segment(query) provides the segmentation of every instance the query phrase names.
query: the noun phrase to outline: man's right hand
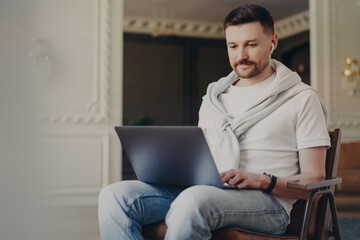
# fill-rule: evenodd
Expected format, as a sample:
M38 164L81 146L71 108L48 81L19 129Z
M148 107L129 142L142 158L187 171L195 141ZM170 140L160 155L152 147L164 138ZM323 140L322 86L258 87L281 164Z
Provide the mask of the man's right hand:
M246 188L263 189L267 189L271 182L271 179L265 175L261 174L242 172L244 171L239 171L234 169L230 169L230 170L220 173L220 177L221 177L223 183L227 183L230 185L234 185L238 188Z

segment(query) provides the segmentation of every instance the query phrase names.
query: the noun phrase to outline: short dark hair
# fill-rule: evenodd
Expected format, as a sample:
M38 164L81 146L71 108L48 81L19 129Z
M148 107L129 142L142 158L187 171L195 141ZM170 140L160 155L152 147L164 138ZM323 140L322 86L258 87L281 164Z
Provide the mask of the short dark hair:
M268 32L272 34L274 33L274 22L272 17L269 11L263 7L258 5L252 4L244 4L239 7L232 10L226 17L224 21L224 29L226 30L227 27L233 25L237 25L246 23L255 22L259 21L260 23L263 27L265 32Z

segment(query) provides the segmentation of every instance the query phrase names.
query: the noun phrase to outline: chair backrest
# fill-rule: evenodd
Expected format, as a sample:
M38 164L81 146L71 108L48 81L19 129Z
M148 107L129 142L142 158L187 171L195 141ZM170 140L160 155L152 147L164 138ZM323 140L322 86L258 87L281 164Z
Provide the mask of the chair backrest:
M309 239L319 239L329 230L330 224L329 210L328 208L327 199L322 197L314 202L309 226L309 231L308 235ZM326 170L326 179L336 178L337 173L340 145L341 138L341 134L339 128L329 132L331 144L331 147L327 150L326 159L325 172ZM290 234L299 235L301 230L302 220L304 215L306 202L305 200L297 200L292 209L290 219L290 223L286 230L286 234Z

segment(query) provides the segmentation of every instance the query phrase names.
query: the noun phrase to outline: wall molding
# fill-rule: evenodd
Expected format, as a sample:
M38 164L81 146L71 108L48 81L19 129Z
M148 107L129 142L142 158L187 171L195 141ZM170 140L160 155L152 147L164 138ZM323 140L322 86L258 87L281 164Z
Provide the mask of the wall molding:
M339 73L337 72L338 68L336 66L336 58L337 46L336 37L334 29L335 29L336 13L337 5L341 3L342 0L337 0L333 1L324 1L324 34L325 38L324 47L324 59L325 63L324 68L324 72L325 80L328 80L327 84L328 88L326 88L325 95L326 102L328 102L330 107L328 111L329 111L329 126L333 127L350 128L356 128L360 127L360 119L355 117L345 117L338 111L341 111L339 104L342 100L340 94L341 88L338 77Z
M309 20L309 10L305 11L277 21L274 23L275 31L278 35L280 39L284 39L309 30L309 25L310 27Z
M194 37L207 38L224 39L223 27L222 23L206 22L193 21L189 21L177 19L169 23L174 27L174 36L181 36ZM302 32L309 30L309 11L305 11L275 22L275 29L280 39L290 37ZM155 28L161 23L154 19L128 15L124 17L124 32L129 33L152 34Z
M93 90L94 94L93 98L85 107L84 105L85 113L74 113L71 111L67 114L66 109L61 111L50 109L52 111L40 110L39 123L52 123L50 124L58 123L63 124L67 123L86 124L94 124L107 123L109 119L110 92L109 87L111 78L110 74L111 70L111 9L111 0L95 0L95 17L96 21L95 30L95 57L94 61L95 73L93 86L95 86Z
M325 1L323 7L323 13L324 11L323 20L324 25L323 30L324 42L323 46L324 52L324 57L323 61L324 65L324 71L323 76L324 86L329 86L324 88L324 97L325 101L329 106L327 110L328 112L328 124L331 126L334 118L333 113L334 105L333 96L337 94L334 91L334 84L332 71L333 65L334 65L332 61L334 53L333 50L333 23L332 19L333 15L331 8L331 1Z
M343 139L350 140L355 139L359 139L360 113L354 106L349 105L353 101L349 101L348 96L345 96L342 87L342 83L341 68L339 68L339 49L343 36L338 36L337 30L339 18L337 15L338 10L342 7L343 0L335 0L331 1L325 0L310 0L311 28L310 43L312 47L311 52L311 82L313 87L317 89L327 106L328 114L328 129L341 128L343 133ZM352 112L344 109L344 103L348 104L350 108Z
M223 27L221 23L190 21L177 19L167 23L173 25L174 32L172 35L176 36L197 37L208 38L223 39L224 37ZM136 16L128 16L124 16L124 20L123 24L124 32L129 33L148 34L152 34L155 28L161 24L158 20L152 18L148 18Z
M47 142L54 141L68 139L69 141L87 139L98 139L100 144L101 144L100 169L99 169L101 177L99 184L92 185L92 184L83 185L79 185L73 184L69 186L65 185L65 186L58 185L54 186L47 186L45 190L46 195L50 198L51 204L56 205L93 205L97 203L97 198L99 193L101 189L109 184L110 167L110 135L102 133L55 133L49 134L40 136L38 140Z

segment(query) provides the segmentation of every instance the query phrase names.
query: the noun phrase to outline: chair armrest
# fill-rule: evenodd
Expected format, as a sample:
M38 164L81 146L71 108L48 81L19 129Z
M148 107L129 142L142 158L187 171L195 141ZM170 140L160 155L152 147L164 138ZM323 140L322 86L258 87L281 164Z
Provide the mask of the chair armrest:
M287 182L287 187L289 188L305 190L311 190L324 187L328 187L336 185L341 183L342 182L342 178L333 178L335 179L322 180L318 179L304 180L299 180Z

